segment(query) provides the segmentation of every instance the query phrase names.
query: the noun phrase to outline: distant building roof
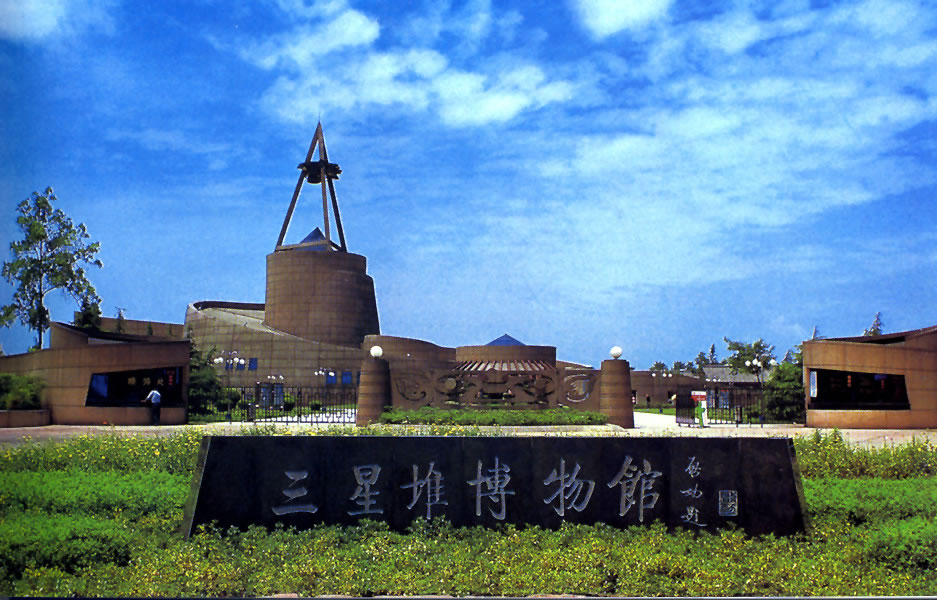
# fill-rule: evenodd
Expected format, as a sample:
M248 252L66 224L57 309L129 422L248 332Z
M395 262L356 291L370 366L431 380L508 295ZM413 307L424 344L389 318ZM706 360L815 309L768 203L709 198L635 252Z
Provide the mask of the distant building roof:
M719 382L734 383L757 383L758 379L755 374L742 372L734 373L729 365L719 364L714 365L703 365L704 376L708 380L715 380ZM768 379L772 369L766 369L762 377L762 382Z
M526 345L516 339L505 333L505 334L494 340L485 345L489 346L524 346Z
M810 342L848 342L878 344L896 344L903 343L909 339L937 334L937 326L931 326L920 329L872 336L839 337L837 338L823 338L808 340Z

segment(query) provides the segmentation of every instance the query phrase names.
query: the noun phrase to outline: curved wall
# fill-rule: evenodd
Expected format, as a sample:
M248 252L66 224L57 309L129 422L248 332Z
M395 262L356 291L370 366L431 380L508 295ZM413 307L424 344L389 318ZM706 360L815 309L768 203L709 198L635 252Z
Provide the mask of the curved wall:
M366 335L380 333L373 279L366 274L366 258L352 253L294 249L275 252L267 255L266 297L264 322L267 326L308 340L338 345L359 347Z
M542 361L554 366L556 362L556 348L551 346L505 346L486 345L482 346L464 346L456 348L456 360L460 362L481 361L517 361L521 360Z
M400 361L407 360L415 362L422 362L431 367L440 362L450 362L456 359L456 351L451 348L442 347L432 343L416 339L382 335L368 335L362 345L362 349L369 352L372 346L377 345L383 349L383 359L390 361Z

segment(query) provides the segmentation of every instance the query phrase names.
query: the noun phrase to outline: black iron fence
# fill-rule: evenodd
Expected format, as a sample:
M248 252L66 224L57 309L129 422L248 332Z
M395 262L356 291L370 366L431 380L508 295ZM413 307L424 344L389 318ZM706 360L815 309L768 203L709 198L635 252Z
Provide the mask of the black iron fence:
M699 419L696 411L697 403L693 401L690 393L678 393L674 404L676 420L677 424L681 426L699 426Z
M355 421L357 407L357 389L353 386L305 387L289 387L278 384L261 384L251 387L236 387L224 388L221 397L205 403L195 409L190 407L189 422L239 421L272 422L347 423L352 425Z
M716 425L731 425L756 424L763 425L768 419L765 403L765 395L761 389L755 388L729 388L712 389L706 392L706 398L707 406L705 416L707 422ZM688 394L677 394L676 406L676 421L678 425L695 426L700 426L701 405Z
M723 388L710 391L708 395L707 417L709 422L716 424L764 424L766 416L763 390L755 388Z

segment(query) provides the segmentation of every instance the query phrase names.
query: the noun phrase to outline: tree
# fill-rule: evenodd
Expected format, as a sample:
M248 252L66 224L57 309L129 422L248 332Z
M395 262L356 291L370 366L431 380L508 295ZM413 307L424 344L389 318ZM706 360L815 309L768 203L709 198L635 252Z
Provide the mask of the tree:
M193 414L206 414L212 411L212 407L220 404L224 393L212 362L214 357L215 347L210 348L207 353L203 353L198 349L194 340L190 339L190 355L188 393L189 412Z
M99 329L101 322L101 311L99 303L95 303L88 298L83 298L79 311L75 313L73 324L76 326L89 329Z
M0 308L0 326L10 326L16 319L37 333L37 348L42 348L43 333L50 327L50 314L44 303L46 295L53 290L60 290L69 295L77 302L95 304L101 301L85 274L83 264L101 267L102 263L96 257L100 243L86 243L90 237L84 224L74 225L62 210L52 207L57 198L50 186L41 194L35 192L17 206L17 223L24 236L22 240L9 244L14 260L3 263L2 276L16 288L12 303Z
M770 346L760 338L751 344L730 340L726 336L724 340L727 345L727 350L733 354L726 361L733 373L746 372L755 374L761 382L761 371L776 363L774 352L774 346Z
M782 363L785 363L797 365L799 367L803 367L803 363L802 344L788 350L782 360Z
M704 373L703 368L710 364L708 355L701 351L694 360L694 367L693 372L698 375L702 375Z
M884 327L881 318L881 312L877 312L874 317L872 324L866 329L864 331L862 335L870 337L882 335Z
M691 362L674 361L669 372L678 374L687 371L693 371L693 363Z
M656 361L652 365L649 370L659 372L666 372L667 368L666 364L660 361Z
M715 364L719 364L720 361L718 361L715 348L715 344L713 342L709 350L708 360L708 364L714 365Z
M804 422L805 414L805 393L802 367L790 362L782 362L773 372L765 384L766 410L768 417L777 422Z

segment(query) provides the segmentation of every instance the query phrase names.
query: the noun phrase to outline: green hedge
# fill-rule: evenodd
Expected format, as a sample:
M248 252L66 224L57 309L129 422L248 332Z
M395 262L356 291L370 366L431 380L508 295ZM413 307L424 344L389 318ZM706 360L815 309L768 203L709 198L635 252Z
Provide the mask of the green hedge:
M79 568L104 563L125 564L130 556L130 545L136 533L127 524L118 520L75 514L61 514L43 515L30 512L6 514L0 524L0 575L18 577L28 568L51 567L65 571L74 571Z
M855 525L870 523L878 524L893 520L900 520L916 516L937 519L937 479L930 477L893 480L873 479L803 479L806 501L814 518L832 518Z
M831 433L824 435L817 431L810 437L793 439L799 467L803 476L809 478L837 477L842 478L881 478L890 479L937 475L937 446L923 440L916 440L900 445L888 445L880 448L870 447L858 447L845 441L840 432L834 429Z
M45 383L40 377L0 373L0 410L29 410L41 408L41 393Z
M389 410L381 414L379 422L390 424L415 424L497 426L566 425L602 425L608 422L607 417L600 413L563 408L536 410L522 410L490 409L483 410L461 409L443 409L432 407L423 407L412 410Z
M307 596L332 594L353 595L507 595L560 594L645 596L730 595L928 595L937 591L937 576L926 564L933 552L920 547L925 567L909 565L910 560L889 560L901 551L889 542L896 538L890 529L860 536L842 528L828 531L830 537L749 537L734 529L716 533L668 532L661 523L621 530L602 525L590 526L567 525L554 532L535 527L457 528L439 521L419 521L406 533L391 532L384 524L368 523L353 527L319 527L306 531L284 530L267 531L254 527L245 532L206 530L186 542L173 538L133 545L130 557L76 569L73 575L57 565L28 569L4 591L16 594L111 596L267 596L289 592ZM908 534L902 542L925 542L925 538Z
M191 474L195 466L202 433L195 428L187 428L172 436L110 435L80 435L61 441L49 441L38 443L29 443L11 447L0 447L0 472L21 471L116 471L130 473L158 470L176 474Z
M157 471L146 471L134 473L70 471L21 471L17 472L0 472L0 515L29 510L50 513L70 513L105 517L119 515L131 519L138 519L152 513L172 513L184 504L189 490L190 476Z

